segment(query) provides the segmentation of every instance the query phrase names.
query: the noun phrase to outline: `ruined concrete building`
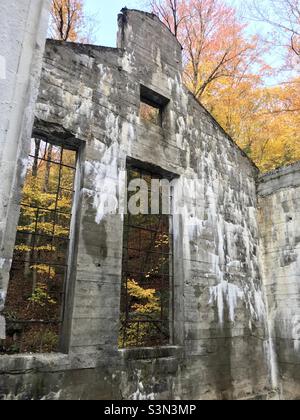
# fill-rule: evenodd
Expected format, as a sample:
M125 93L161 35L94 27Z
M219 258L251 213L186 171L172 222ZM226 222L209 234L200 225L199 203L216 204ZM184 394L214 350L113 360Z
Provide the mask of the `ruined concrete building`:
M31 145L25 137L4 139L0 151L1 194L0 219L0 399L294 399L300 396L300 164L294 165L263 175L183 85L181 45L155 15L133 10L123 10L118 19L119 26L117 49L52 41L46 42ZM143 180L150 189L152 180L169 180L169 202L176 202L181 211L159 211L150 215L123 213L126 175L129 180ZM27 108L33 110L32 100ZM163 189L158 187L159 198Z

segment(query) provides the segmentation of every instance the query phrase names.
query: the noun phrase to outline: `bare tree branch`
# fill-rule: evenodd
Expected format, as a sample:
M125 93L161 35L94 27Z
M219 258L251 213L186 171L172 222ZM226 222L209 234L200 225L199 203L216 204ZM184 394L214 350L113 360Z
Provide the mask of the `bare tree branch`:
M252 0L248 2L251 15L251 18L256 21L266 23L273 28L284 37L288 36L290 50L298 56L300 56L300 0L268 0L268 9L263 3L256 0Z

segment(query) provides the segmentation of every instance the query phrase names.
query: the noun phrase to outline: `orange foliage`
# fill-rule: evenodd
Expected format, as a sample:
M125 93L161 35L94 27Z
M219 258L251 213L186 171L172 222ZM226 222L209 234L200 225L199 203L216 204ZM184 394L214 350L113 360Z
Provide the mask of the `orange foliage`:
M76 42L84 24L83 0L52 0L51 11L51 25L52 37L59 40Z
M246 33L246 25L240 23L236 10L222 0L152 0L152 8L177 36L184 48L185 84L207 108L237 143L254 161L263 172L295 161L300 159L300 107L299 90L300 78L295 78L284 84L273 87L266 86L264 80L274 72L263 60L265 44L256 36L251 36ZM294 36L293 41L296 47L298 38ZM300 0L291 0L298 4Z

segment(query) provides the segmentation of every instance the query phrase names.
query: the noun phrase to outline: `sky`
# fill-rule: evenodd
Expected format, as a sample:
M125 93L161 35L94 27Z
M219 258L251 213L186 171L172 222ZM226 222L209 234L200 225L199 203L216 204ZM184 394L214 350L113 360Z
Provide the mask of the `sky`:
M117 19L118 14L123 7L132 8L136 8L140 9L144 1L138 0L85 0L85 6L87 13L94 16L98 23L98 28L99 28L95 34L95 43L99 45L111 47L116 47Z
M117 15L123 7L133 8L146 10L147 0L84 0L85 8L89 15L96 16L98 30L95 34L95 43L99 45L114 47L116 46L117 19ZM241 0L225 0L231 5L239 9L241 6ZM255 25L250 25L250 31L255 31Z

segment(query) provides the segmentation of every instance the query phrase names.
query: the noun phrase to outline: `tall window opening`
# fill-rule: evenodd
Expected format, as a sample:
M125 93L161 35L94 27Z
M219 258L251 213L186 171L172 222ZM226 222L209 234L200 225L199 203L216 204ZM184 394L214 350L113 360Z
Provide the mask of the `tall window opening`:
M31 142L31 149L23 192L15 246L5 307L3 313L6 319L6 340L0 342L0 352L8 354L21 353L54 352L59 350L59 343L60 329L64 315L65 280L66 280L72 210L77 153L63 146L59 146L39 138L33 138Z
M172 218L170 214L162 214L162 190L160 186L159 191L160 211L156 214L144 214L132 215L129 211L124 220L123 255L121 304L121 325L119 339L120 348L143 347L156 347L170 344L172 328L173 300L173 249ZM163 177L153 173L133 167L128 167L128 187L132 181L139 179L146 182L148 191L149 209L151 209L152 191L151 185L153 180L159 180ZM129 201L134 192L128 192ZM171 202L171 193L167 199Z

